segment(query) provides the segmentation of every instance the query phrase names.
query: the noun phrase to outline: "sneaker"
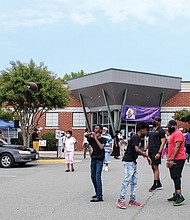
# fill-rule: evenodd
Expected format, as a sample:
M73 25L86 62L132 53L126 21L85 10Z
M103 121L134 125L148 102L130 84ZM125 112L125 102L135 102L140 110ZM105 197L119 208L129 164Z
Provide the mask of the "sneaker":
M118 199L116 203L117 206L122 209L126 209L127 208L124 201L123 201L119 199Z
M176 195L176 201L174 201L173 205L175 206L179 206L185 203L185 200L183 196L181 195Z
M149 192L154 192L158 190L162 190L163 188L161 183L159 182L155 184L153 184L153 185L149 190Z
M163 188L162 183L161 185L160 179L156 185L157 190L162 190Z
M168 199L166 200L170 202L175 202L176 200L176 195L177 194L173 193L173 197L172 197Z
M70 170L66 170L65 172L70 172Z
M108 170L108 166L105 166L105 167L104 171L107 172Z
M142 207L142 204L139 202L131 200L131 202L130 200L128 206L133 207L131 206Z
M91 199L90 202L103 202L104 201L103 198L93 198L95 199Z
M149 192L153 192L157 191L157 188L155 183L149 190Z
M190 164L187 160L186 164L189 165Z

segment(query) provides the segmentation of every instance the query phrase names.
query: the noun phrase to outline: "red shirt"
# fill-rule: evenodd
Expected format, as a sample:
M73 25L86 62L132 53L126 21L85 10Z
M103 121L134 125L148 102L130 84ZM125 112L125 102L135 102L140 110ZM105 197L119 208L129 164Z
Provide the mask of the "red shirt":
M178 153L174 159L175 160L185 160L186 158L185 152L184 151L184 147L185 139L181 131L177 129L178 130L175 130L172 134L169 139L168 146L168 158L169 160L172 156L174 151L175 145L175 144L177 141L181 141L182 143L179 149Z

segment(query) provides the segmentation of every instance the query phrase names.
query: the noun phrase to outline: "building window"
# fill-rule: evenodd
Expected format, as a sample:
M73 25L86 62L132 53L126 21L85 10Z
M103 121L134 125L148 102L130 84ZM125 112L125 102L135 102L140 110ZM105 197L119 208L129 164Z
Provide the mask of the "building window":
M86 122L84 113L80 112L76 113L77 112L73 113L73 118L72 116L73 120L72 125L74 127L86 127Z
M48 112L47 114L46 112L46 127L58 127L58 113L53 112L52 114L52 112Z
M172 121L174 114L175 116L175 112L161 112L161 116L162 120L161 124L163 127L167 127L166 126L171 119Z

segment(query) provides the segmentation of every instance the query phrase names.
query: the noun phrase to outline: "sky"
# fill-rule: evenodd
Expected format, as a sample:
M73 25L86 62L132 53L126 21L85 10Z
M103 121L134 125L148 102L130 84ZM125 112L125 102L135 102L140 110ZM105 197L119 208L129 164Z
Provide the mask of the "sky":
M91 73L110 68L114 68L173 76L182 77L182 81L190 81L190 0L5 0L0 0L0 70L10 67L10 61L14 61L18 60L24 63L28 63L32 58L38 66L42 61L47 66L49 70L61 77L65 74L82 70L86 73Z

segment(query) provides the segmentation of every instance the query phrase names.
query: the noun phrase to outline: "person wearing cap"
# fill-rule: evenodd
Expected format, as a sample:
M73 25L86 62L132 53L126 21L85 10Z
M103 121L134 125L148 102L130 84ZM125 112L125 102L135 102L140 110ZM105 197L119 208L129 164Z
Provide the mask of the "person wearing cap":
M182 171L185 163L186 157L184 150L185 140L184 136L177 126L177 122L174 120L170 120L167 125L170 136L168 143L168 158L166 166L169 168L171 179L173 180L174 184L175 192L173 193L173 197L169 198L168 201L173 203L174 206L179 206L185 203L185 199L181 193L181 185Z
M157 117L155 118L153 118L153 123L152 121L153 126L152 130L149 133L147 143L145 149L146 151L148 148L148 154L152 161L151 167L152 167L154 178L154 182L152 186L149 190L149 192L152 192L163 189L160 179L159 164L161 164L161 157L162 151L165 145L166 140L165 136L165 132L164 129L161 128L161 118Z
M106 139L106 144L104 145L105 153L104 163L103 170L107 172L109 170L108 167L109 163L111 162L110 153L112 146L112 138L110 134L108 133L108 129L107 127L103 127L102 136L103 137Z

